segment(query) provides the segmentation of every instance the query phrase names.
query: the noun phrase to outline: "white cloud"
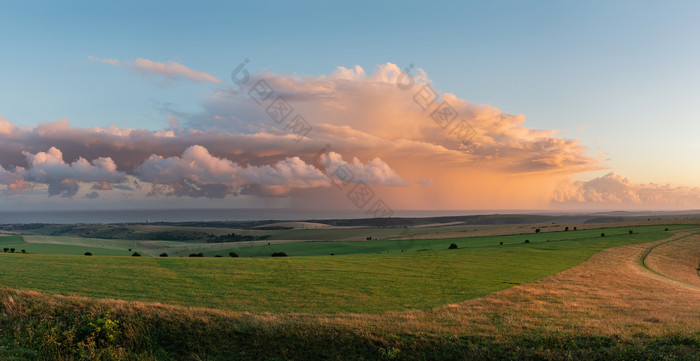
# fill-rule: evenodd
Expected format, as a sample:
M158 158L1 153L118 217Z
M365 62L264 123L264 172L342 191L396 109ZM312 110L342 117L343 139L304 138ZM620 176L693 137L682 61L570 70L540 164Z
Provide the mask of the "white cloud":
M143 75L159 75L173 81L185 79L199 83L206 82L221 83L221 80L214 76L205 72L193 70L185 66L174 61L170 61L166 63L153 61L148 59L139 58L132 62L128 61L121 61L114 59L101 59L90 56L87 58L92 61L99 61L106 64L122 67L139 73Z

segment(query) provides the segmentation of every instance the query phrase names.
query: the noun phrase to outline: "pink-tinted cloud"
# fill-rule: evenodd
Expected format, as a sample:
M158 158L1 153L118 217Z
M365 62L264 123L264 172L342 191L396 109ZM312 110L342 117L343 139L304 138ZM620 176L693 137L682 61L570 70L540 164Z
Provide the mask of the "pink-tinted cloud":
M527 125L525 116L507 114L494 106L471 103L448 93L435 92L434 98L425 95L426 89L432 89L430 80L424 72L416 70L410 87L396 81L407 80L396 65L387 63L370 73L361 68L340 68L330 75L305 77L253 72L247 86L216 90L201 104L204 110L197 114L175 113L165 107L167 128L158 131L112 127L75 128L65 119L32 127L19 127L0 117L0 164L11 170L1 183L19 189L42 182L32 175L38 168L24 154L38 155L53 147L60 149L64 159L78 159L76 166L109 167L106 156L114 165L114 172L122 172L152 190L152 194L216 198L239 195L259 197L287 197L295 204L316 208L349 206L345 192L328 185L338 180L338 169L348 169L354 176L349 182L363 182L372 186L375 193L394 208L481 209L546 208L553 202L614 203L618 200L648 202L653 205L659 194L684 206L682 194L693 195L681 187L635 187L633 192L605 190L594 182L586 186L569 181L572 175L605 168L603 160L589 155L586 147L577 140L561 137L556 130L538 130ZM287 119L276 121L269 114L269 103L280 96L294 108ZM70 195L84 178L54 177L54 193ZM138 187L123 186L108 179L90 178L95 190L114 188L125 193L138 192ZM300 139L286 123L296 115L303 116L313 128ZM268 101L259 103L251 98L253 87L263 80L274 92ZM435 112L449 106L455 119L435 120ZM121 66L126 63L103 58L104 63ZM465 128L473 131L467 139L461 136ZM16 175L26 167L27 176ZM150 63L141 63L146 70Z
M88 59L94 61L99 61L103 63L128 69L144 75L159 75L173 81L185 79L195 82L201 83L206 82L221 83L221 80L214 76L205 72L193 70L185 66L174 61L168 61L167 63L157 62L147 59L139 58L132 62L128 61L121 61L114 59L101 59L90 56Z
M79 182L89 182L106 183L121 182L125 180L125 173L118 171L113 159L101 157L89 162L82 157L71 163L66 163L63 159L63 154L59 149L52 147L46 152L39 152L35 154L28 152L23 152L27 159L29 166L26 171L22 168L15 169L15 173L22 172L26 181L48 185L49 196L58 195L65 197L71 197L76 194L79 188Z
M154 185L154 192L163 192L181 196L222 198L229 194L250 194L261 193L265 195L283 195L294 189L328 187L331 181L321 170L297 157L289 157L268 165L255 166L251 165L242 166L230 160L212 155L206 147L195 145L186 149L181 156L165 157L153 154L133 171L139 179ZM392 186L402 180L388 165L377 159L364 165L356 159L352 164L344 163L337 154L331 153L333 160L326 161L327 167L334 169L339 164L351 167L360 179L369 184Z
M562 182L557 189L553 197L553 202L564 204L578 204L611 205L619 207L637 207L641 205L661 207L697 207L700 203L700 188L693 187L653 184L637 184L618 174L611 172L603 176L585 182L568 179Z
M328 175L338 181L343 182L373 184L389 186L398 186L402 187L407 186L407 182L385 163L381 159L376 158L363 165L358 158L354 157L352 163L345 162L340 154L334 152L330 152L321 156L321 161L326 169Z

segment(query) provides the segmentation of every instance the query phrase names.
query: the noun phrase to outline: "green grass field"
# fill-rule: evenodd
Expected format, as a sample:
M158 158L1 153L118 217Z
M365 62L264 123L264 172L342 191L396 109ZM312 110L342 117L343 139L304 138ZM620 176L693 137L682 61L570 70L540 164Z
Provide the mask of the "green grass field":
M636 234L628 234L628 228L506 236L420 241L320 242L278 244L274 249L288 251L293 255L304 248L309 255L336 252L335 256L305 256L282 258L176 258L63 256L32 254L0 254L0 283L5 287L36 290L52 293L158 302L171 304L253 312L297 312L322 313L351 312L374 313L412 309L425 309L481 296L519 284L529 282L574 266L602 249L628 244L657 240L669 236L662 226L635 227ZM33 244L19 243L29 251L40 246L51 252L53 247L70 247L77 252L80 246ZM251 247L238 250L243 252L269 251L264 247ZM447 245L453 242L463 248L447 251ZM0 238L0 242L17 242L17 237L10 239Z

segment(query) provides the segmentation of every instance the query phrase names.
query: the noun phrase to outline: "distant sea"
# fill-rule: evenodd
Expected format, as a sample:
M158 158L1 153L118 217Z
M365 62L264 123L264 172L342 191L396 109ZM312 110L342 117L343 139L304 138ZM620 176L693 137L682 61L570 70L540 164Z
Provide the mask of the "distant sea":
M0 224L39 223L71 224L78 223L94 224L111 223L179 222L188 221L239 221L262 220L310 220L371 218L365 211L341 210L306 210L284 209L136 209L134 210L72 210L50 211L0 211ZM462 215L524 213L524 211L485 211L469 210L461 211L457 210L443 211L398 210L394 212L393 217L433 217Z

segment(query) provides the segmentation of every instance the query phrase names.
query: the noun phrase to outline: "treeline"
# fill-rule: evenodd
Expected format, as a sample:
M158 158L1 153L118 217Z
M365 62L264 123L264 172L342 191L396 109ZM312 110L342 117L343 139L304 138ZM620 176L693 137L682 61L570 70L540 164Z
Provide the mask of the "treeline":
M207 239L207 243L215 243L236 242L248 241L265 240L270 239L271 235L256 236L248 235L242 235L231 233L226 235L216 236L210 235L210 239Z
M200 242L213 243L236 242L262 240L269 239L271 235L256 236L248 235L241 235L233 233L218 236L204 232L185 230L138 232L125 227L110 227L82 233L79 236L90 238L109 239L132 240L176 241L187 242Z

